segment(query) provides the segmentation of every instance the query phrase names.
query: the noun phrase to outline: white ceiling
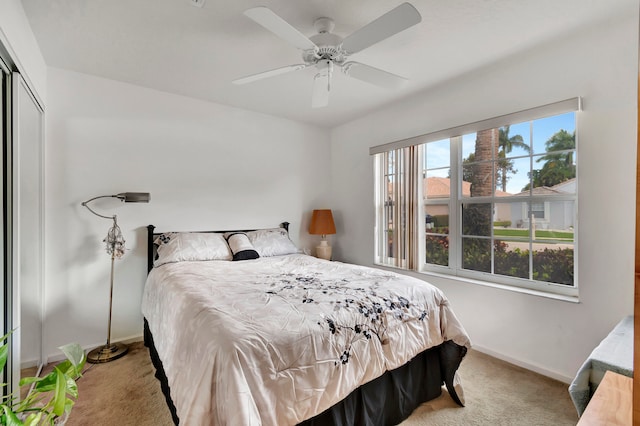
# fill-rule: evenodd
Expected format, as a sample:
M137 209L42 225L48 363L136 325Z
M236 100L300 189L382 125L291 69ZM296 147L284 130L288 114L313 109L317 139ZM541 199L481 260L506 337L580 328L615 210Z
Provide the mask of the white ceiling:
M354 55L350 58L408 78L411 82L402 89L394 91L377 87L335 72L329 106L321 109L311 109L312 85L315 69L309 68L241 86L230 83L237 78L286 65L301 63L301 52L243 15L244 10L257 6L267 6L307 36L316 34L313 23L316 18L325 16L335 19L335 33L344 37L400 4L403 0L237 0L231 1L207 0L203 8L194 7L190 0L21 0L47 65L129 83L323 126L332 127L351 120L383 106L523 50L573 31L578 27L603 23L622 14L637 14L638 0L410 0L423 17L421 23Z

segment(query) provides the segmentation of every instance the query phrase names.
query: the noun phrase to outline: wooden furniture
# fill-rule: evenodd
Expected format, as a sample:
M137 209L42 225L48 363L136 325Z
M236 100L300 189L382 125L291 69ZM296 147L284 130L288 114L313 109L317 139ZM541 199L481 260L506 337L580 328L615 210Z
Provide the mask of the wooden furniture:
M628 426L632 424L632 409L633 379L629 377L618 374L608 370L590 401L584 413L581 417L578 426L600 426L604 425L613 426Z

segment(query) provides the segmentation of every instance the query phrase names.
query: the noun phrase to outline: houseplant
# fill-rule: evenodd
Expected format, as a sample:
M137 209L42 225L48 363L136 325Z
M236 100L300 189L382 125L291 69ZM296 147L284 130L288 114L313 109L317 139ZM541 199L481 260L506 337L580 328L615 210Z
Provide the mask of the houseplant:
M76 380L80 377L86 358L84 351L77 343L73 343L60 347L67 359L55 365L52 371L43 377L25 377L20 380L20 386L32 385L32 389L26 397L20 401L13 395L6 395L2 397L0 407L0 425L14 426L19 425L29 426L62 424L68 416L78 396L78 391ZM0 354L0 372L4 371L9 351L8 334L1 339Z

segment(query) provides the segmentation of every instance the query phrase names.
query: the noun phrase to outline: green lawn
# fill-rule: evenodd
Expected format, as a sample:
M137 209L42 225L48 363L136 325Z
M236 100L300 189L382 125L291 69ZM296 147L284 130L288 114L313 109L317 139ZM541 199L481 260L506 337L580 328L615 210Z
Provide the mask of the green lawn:
M553 239L562 240L573 241L574 236L574 232L570 232L547 230L536 230L536 239ZM527 238L529 235L529 229L514 229L494 228L494 236L499 237L516 237Z

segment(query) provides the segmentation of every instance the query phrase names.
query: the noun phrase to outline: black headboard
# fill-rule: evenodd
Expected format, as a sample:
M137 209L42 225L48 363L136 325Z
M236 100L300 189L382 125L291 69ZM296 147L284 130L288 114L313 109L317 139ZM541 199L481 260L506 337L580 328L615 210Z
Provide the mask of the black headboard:
M156 258L156 248L154 242L157 237L164 232L156 233L155 230L155 225L148 225L147 228L148 232L147 239L147 274L153 269L153 265ZM256 229L240 230L231 230L209 231L196 231L199 232L215 233L238 232L248 232ZM289 222L281 222L280 227L284 228L288 233L289 227ZM172 232L171 230L166 232Z

